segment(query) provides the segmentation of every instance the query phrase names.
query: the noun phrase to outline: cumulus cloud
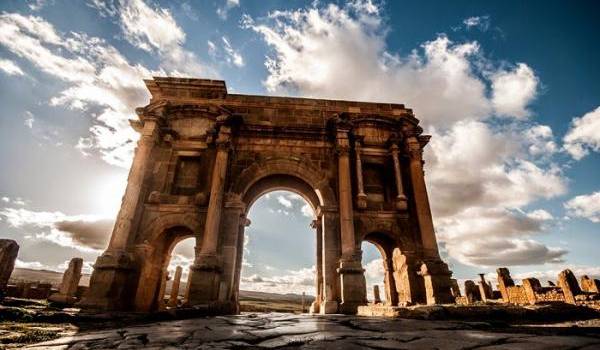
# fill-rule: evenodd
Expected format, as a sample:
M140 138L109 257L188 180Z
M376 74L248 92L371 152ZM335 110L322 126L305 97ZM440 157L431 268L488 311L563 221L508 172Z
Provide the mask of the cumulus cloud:
M526 109L529 102L533 100L536 95L539 82L538 78L530 67L524 63L518 63L516 67L512 70L500 70L492 75L492 103L496 114L502 116L520 118L528 117L531 113Z
M24 75L24 73L18 65L12 61L7 59L0 59L0 70L7 74L8 75L20 75L20 76Z
M574 159L579 160L586 156L591 151L600 152L600 106L595 109L578 118L574 118L567 133L564 138L564 147L566 150Z
M12 227L30 230L37 230L38 232L27 235L32 239L42 240L52 242L61 246L77 249L83 252L90 252L97 253L106 248L111 232L114 221L97 217L93 215L67 215L61 212L43 212L33 211L23 208L5 208L0 211L0 216Z
M135 46L146 51L155 51L161 56L163 68L173 75L202 76L215 76L215 73L202 63L194 53L183 48L187 35L177 23L168 9L150 6L142 0L121 0L120 5L120 22L126 39Z
M600 223L600 191L589 194L576 196L565 203L564 202L564 206L567 211L568 215L576 217L585 218L595 223Z
M387 28L377 6L369 1L356 1L344 6L332 4L289 11L274 11L265 19L255 20L247 16L243 20L243 25L259 34L272 50L265 63L269 74L264 83L268 91L314 97L404 103L413 109L433 138L425 154L427 178L436 225L441 242L445 243L450 255L464 263L473 265L482 263L525 264L560 261L566 251L548 247L530 237L542 231L542 217L528 217L521 209L541 199L549 199L566 192L566 181L560 167L553 163L548 155L556 149L551 128L532 124L525 119L531 115L528 106L537 95L539 80L532 68L525 63L495 62L486 57L478 42L455 42L443 33L405 55L389 52L386 43ZM474 238L489 237L498 251L491 251L491 244ZM503 116L500 123L490 121L493 116ZM477 25L481 19L471 19L468 24ZM474 237L470 246L460 244ZM474 249L479 243L481 250Z
M247 276L242 276L240 288L244 290L257 291L263 291L267 290L270 292L285 294L291 293L300 294L304 292L308 294L315 294L315 277L316 271L315 266L308 268L302 268L298 270L288 270L287 274L268 277L255 274Z

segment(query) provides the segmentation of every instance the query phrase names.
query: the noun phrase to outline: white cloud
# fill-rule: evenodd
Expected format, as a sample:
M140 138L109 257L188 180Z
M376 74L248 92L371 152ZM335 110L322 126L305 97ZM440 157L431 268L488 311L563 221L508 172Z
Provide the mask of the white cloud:
M168 9L158 7L153 8L141 0L121 0L120 21L126 38L130 43L148 52L156 51L162 57L162 66L172 75L205 76L215 76L215 73L202 63L194 53L183 48L187 35L177 23Z
M314 295L315 291L315 266L308 268L302 268L298 270L287 270L288 274L269 277L256 274L253 274L249 276L242 276L241 281L240 289L254 291L265 291L273 293L287 294L290 293L300 294L304 292L308 294Z
M21 76L25 74L24 73L18 65L12 61L7 59L0 59L0 70L4 72L8 75L17 75Z
M239 52L239 51L233 49L228 39L224 36L223 35L222 40L224 45L223 47L226 54L226 58L227 62L234 65L238 67L242 67L244 66L244 62L243 58Z
M282 205L287 208L291 208L292 206L292 202L288 199L282 195L281 195L277 197L277 201Z
M565 209L567 209L568 214L575 217L586 218L595 223L600 223L600 191L589 194L577 196L571 199L564 204Z
M566 181L560 169L547 154L555 148L550 127L529 125L521 120L530 115L528 106L537 94L539 80L528 64L520 63L511 66L486 59L478 42L455 43L443 34L405 55L389 52L386 43L387 29L376 5L366 1L357 1L342 7L332 4L321 7L317 4L305 9L272 12L266 19L255 20L247 16L243 20L243 25L259 33L272 50L265 63L269 74L264 84L269 91L314 97L403 103L414 109L418 118L433 137L425 155L428 186L440 241L446 244L450 255L467 264L490 263L489 256L497 256L496 262L526 264L560 260L566 252L548 247L530 238L542 230L541 220L524 215L521 209L540 199L549 199L566 192ZM491 252L482 240L472 240L482 246L481 251L458 243L474 237L489 237L501 251ZM487 121L494 115L509 117L493 124ZM517 254L523 254L524 259L517 259Z
M33 124L35 120L34 114L29 111L25 111L25 116L24 125L31 129L32 127L33 129Z
M301 211L302 215L310 218L314 218L315 216L313 209L308 204L304 204L301 208Z
M527 109L528 104L536 97L539 79L528 65L524 63L518 63L516 67L512 70L500 70L492 75L492 103L496 114L502 116L518 118L523 118L527 117L531 114Z
M240 6L240 0L224 0L224 4L221 6L217 8L216 12L219 17L223 20L227 20L228 12L232 9Z
M542 209L538 209L527 213L527 217L528 217L535 220L542 221L552 220L555 218L547 211Z
M48 0L32 0L28 2L28 7L33 11L38 11L42 9L43 7L47 5Z
M112 220L100 218L94 215L67 215L61 212L39 212L33 211L23 208L5 208L0 211L0 217L4 218L9 225L16 228L31 229L40 229L34 235L30 235L32 239L49 241L64 247L70 247L85 252L99 253L105 248L111 233L113 222Z
M490 17L487 15L483 16L475 16L469 17L463 20L463 25L464 25L466 29L477 28L478 28L482 31L486 31L489 29L490 23Z
M534 156L546 156L551 155L557 152L558 148L554 140L552 129L546 125L535 125L528 129L524 134L525 140L529 142L528 151Z
M564 138L564 147L567 151L574 159L579 160L588 154L591 150L596 152L600 152L600 106L594 110L585 114L581 117L573 119L569 130Z

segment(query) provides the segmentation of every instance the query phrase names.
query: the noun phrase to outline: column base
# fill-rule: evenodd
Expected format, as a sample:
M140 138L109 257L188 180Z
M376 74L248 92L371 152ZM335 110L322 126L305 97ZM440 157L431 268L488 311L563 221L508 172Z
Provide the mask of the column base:
M65 294L55 293L49 296L48 300L49 302L64 305L73 305L78 300L74 296L70 296Z
M361 209L365 209L367 206L367 195L363 193L359 193L357 196L357 207Z
M320 303L316 301L315 301L310 305L309 312L311 314L318 314L320 311Z
M408 209L407 200L406 196L402 195L403 196L397 196L396 199L396 209L400 211L404 211Z
M366 280L364 276L364 269L362 268L361 261L357 259L342 259L340 262L340 266L337 270L340 276L341 288L341 299L342 301L339 306L339 312L347 314L356 314L359 305L367 305L366 290Z
M337 301L323 301L320 306L320 313L323 314L334 314L338 313L338 306L339 306Z
M132 254L124 251L108 251L98 257L94 266L94 270L90 279L90 285L89 289L83 297L81 301L75 305L83 309L109 311L124 311L133 309L133 299L134 301L137 281L135 261Z
M218 303L219 301L219 295L220 279L222 272L222 268L217 255L199 255L197 261L190 269L187 306L191 306L198 305Z
M451 279L452 272L448 268L447 264L440 260L430 260L428 261L424 261L422 265L419 273L424 279L426 299L428 305L439 304L448 304L455 303L455 299L452 295L451 288L452 284Z

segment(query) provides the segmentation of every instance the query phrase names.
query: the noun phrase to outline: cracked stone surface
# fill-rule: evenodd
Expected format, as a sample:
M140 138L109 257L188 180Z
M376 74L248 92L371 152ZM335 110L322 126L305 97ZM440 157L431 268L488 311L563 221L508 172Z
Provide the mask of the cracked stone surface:
M333 315L320 316L267 313L263 314L247 314L235 316L210 317L152 323L116 329L78 333L46 342L30 345L29 349L246 349L437 349L600 349L600 332L598 328L541 327L495 328L484 322L434 321L407 319L394 319Z

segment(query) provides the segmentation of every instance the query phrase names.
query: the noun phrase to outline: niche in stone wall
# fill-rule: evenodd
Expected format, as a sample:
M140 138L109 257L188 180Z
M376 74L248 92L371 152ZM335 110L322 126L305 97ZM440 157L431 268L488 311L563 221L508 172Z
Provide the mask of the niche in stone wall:
M364 189L367 196L367 200L370 204L379 205L388 202L389 196L388 190L386 184L388 180L385 172L385 168L384 164L370 163L365 163L363 166L363 171Z
M183 157L178 157L172 193L175 195L194 195L199 191L200 177L200 173L202 161L200 156L181 156Z

